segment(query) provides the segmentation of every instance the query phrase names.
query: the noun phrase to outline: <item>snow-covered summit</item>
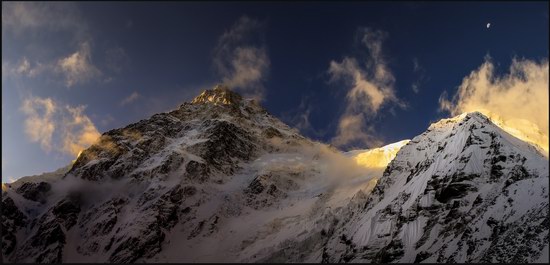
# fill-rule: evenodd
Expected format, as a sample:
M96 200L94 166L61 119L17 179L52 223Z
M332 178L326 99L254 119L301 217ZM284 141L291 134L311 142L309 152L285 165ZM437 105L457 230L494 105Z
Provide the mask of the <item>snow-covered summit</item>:
M311 141L283 123L256 103L221 86L204 92L192 101L183 104L173 111L156 114L147 119L104 133L96 144L83 151L70 167L54 173L23 179L11 187L2 187L2 262L226 262L230 261L253 262L512 262L549 261L543 252L548 250L548 159L533 146L512 136L479 113L468 113L434 123L422 135L381 148L344 154L324 144Z
M500 128L478 111L435 122L423 133L415 137L406 145L402 147L386 169L363 206L342 228L343 237L351 239L346 250L336 244L329 249L337 255L331 256L330 261L346 260L364 262L529 262L545 256L543 252L548 248L548 159L531 145L516 138Z

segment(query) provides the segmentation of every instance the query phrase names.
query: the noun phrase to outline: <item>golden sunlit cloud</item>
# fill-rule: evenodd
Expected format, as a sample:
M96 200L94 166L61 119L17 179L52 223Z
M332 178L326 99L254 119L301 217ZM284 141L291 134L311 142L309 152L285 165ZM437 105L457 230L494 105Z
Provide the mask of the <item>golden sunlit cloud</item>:
M337 134L332 140L332 144L339 146L344 146L350 143L356 142L365 143L368 147L375 146L379 146L384 143L375 136L374 135L374 128L366 126L365 118L363 113L358 114L346 114L341 117L338 124Z
M57 63L57 69L65 75L65 83L67 87L71 87L76 84L85 82L97 76L101 75L101 73L91 62L91 51L90 46L88 42L82 42L80 46L79 50L65 58L60 59Z
M26 114L25 125L25 132L31 141L40 143L42 149L48 152L54 150L75 156L79 154L84 149L96 142L100 135L96 127L86 114L83 113L85 108L84 106L73 107L69 105L62 106L57 102L50 98L31 97L24 100L21 109Z
M97 139L101 136L97 129L90 119L85 115L83 114L84 106L72 107L67 105L65 108L70 116L63 121L63 141L62 150L67 153L77 156L81 151L96 142Z
M56 125L53 119L53 115L57 109L55 102L49 98L42 98L33 97L24 100L20 109L27 115L27 117L24 123L25 127L25 132L32 142L37 142L41 144L42 149L48 152L52 149L52 136L55 129Z
M377 115L381 107L387 103L392 102L402 107L406 106L395 95L394 85L395 79L382 55L382 43L387 34L382 31L375 31L368 28L360 30L361 38L361 43L365 45L369 53L369 57L362 68L356 58L345 57L340 63L331 60L328 72L331 76L330 82L339 80L343 80L346 85L351 87L348 91L346 97L346 109L339 121L337 135L333 138L332 143L338 146L345 146L350 144L359 142L368 147L374 147L379 146L383 143L374 134L374 129L365 125L369 119Z
M518 138L541 147L548 155L549 115L549 66L547 58L539 62L523 59L513 59L508 75L496 76L494 72L494 66L489 57L485 62L476 70L471 72L469 76L464 78L456 93L451 100L446 99L446 93L440 97L440 109L450 112L453 116L466 112L479 111L490 118L503 129Z
M266 78L270 67L270 62L267 51L262 39L263 33L263 25L259 21L243 16L228 30L219 38L218 43L214 51L213 63L222 78L223 83L232 89L236 89L244 96L262 100L264 92L263 82Z

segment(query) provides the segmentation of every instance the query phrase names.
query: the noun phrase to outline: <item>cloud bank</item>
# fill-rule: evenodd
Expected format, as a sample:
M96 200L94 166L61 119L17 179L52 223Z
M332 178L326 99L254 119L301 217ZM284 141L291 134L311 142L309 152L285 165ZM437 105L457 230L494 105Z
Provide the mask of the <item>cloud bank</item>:
M364 28L359 31L361 43L367 48L368 53L368 57L361 66L357 58L351 57L345 57L341 62L331 61L328 73L331 75L330 82L343 81L345 86L349 89L346 95L346 108L344 113L340 118L337 131L337 135L332 139L332 143L338 146L347 146L351 144L360 144L369 147L375 147L380 146L383 142L374 135L374 127L365 125L368 121L377 116L380 110L385 104L393 103L403 107L406 106L396 97L394 87L395 79L384 58L382 52L382 44L387 35L385 32L368 28Z
M466 112L479 111L492 119L500 125L504 126L507 131L518 138L537 144L548 152L549 118L549 69L548 58L538 62L525 59L513 59L508 73L501 76L495 75L495 68L490 58L486 58L485 62L477 69L464 78L455 95L449 100L445 92L440 98L440 110L447 111L452 115L456 115Z
M253 19L243 16L228 30L219 38L218 43L214 51L214 57L213 62L215 68L220 75L224 84L238 91L246 97L252 97L259 100L263 99L264 93L264 88L263 83L267 76L270 66L270 62L263 37L263 24Z
M23 100L21 111L27 116L24 122L25 132L30 141L39 143L42 149L47 152L56 151L75 156L82 150L94 143L100 136L100 134L95 126L88 116L84 114L85 106L77 106L63 105L56 101L50 98L31 97Z

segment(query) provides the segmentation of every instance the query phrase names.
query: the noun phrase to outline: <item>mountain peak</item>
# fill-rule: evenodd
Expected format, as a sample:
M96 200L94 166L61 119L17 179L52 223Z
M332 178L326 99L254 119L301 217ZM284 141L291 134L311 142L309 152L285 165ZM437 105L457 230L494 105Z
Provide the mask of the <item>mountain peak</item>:
M193 99L191 103L194 104L208 104L206 103L217 105L227 105L238 104L242 100L242 96L237 93L232 91L226 86L222 84L218 84L211 90L205 90L198 96Z
M452 125L457 123L461 125L465 122L473 118L477 120L486 122L490 121L490 119L479 111L474 111L472 112L465 112L456 116L449 118L445 118L431 124L428 130L445 127L449 125Z

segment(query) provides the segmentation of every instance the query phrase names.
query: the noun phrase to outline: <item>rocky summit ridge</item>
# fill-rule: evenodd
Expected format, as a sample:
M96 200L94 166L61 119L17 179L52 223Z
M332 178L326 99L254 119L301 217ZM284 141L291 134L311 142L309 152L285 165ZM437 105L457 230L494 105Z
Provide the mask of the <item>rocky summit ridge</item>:
M308 139L273 116L255 102L244 98L223 86L216 86L174 110L104 133L96 143L82 152L73 165L55 172L21 179L2 189L2 262L240 262L548 262L548 159L535 148L505 132L480 113L469 113L434 123L423 133L410 140L384 148L344 154L326 145ZM384 168L370 168L354 158L366 152L377 153L391 152L392 161Z
M239 104L243 98L239 94L234 92L230 90L227 86L218 84L211 90L206 90L196 97L190 102L193 104L203 104L207 103L218 104L228 105L233 104Z

